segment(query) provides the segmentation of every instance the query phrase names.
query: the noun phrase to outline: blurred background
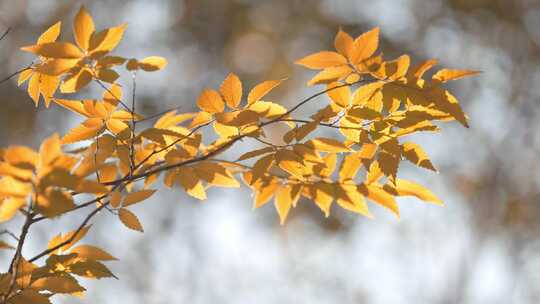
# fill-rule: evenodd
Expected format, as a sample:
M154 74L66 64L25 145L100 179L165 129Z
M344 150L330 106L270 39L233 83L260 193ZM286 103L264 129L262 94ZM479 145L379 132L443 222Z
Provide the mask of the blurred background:
M333 48L333 39L340 26L354 36L380 25L381 29L381 50L388 59L408 52L416 62L435 57L446 67L482 70L481 76L450 84L471 119L471 129L465 129L456 123L444 124L442 134L416 137L441 173L437 174L404 166L400 174L427 186L447 203L443 208L408 199L400 199L402 218L398 220L377 206L371 207L377 218L371 220L336 210L328 220L312 204L302 204L293 210L286 225L281 227L271 204L252 212L250 191L211 189L209 200L199 204L178 190L163 190L146 203L134 208L145 228L145 234L128 231L109 213L100 214L85 243L101 246L121 260L109 264L119 279L83 282L89 291L84 299L58 298L59 303L434 303L540 303L540 173L540 138L535 130L540 128L540 0L199 0L71 1L63 0L0 0L0 33L11 26L10 34L0 42L0 79L27 64L32 58L17 50L23 45L33 44L41 32L58 20L62 20L64 37L71 39L71 22L80 5L85 4L94 16L98 29L129 22L125 38L115 53L128 57L163 56L170 61L164 72L141 74L137 81L139 108L148 116L179 105L181 112L193 111L198 93L205 87L217 87L231 70L242 77L245 89L263 80L290 77L286 84L271 94L272 100L290 106L318 89L304 87L312 73L291 63L312 52ZM23 88L18 88L15 79L1 85L0 145L21 144L37 147L40 141L54 132L62 133L80 121L57 106L36 109ZM34 228L24 253L30 255L39 250L55 234L75 228L83 213ZM99 86L84 91L84 96L100 96ZM301 113L307 118L314 108L306 107ZM241 152L234 149L227 154L231 159ZM6 226L18 230L19 222L15 221ZM1 253L2 266L7 263L6 252ZM242 149L252 148L248 141Z

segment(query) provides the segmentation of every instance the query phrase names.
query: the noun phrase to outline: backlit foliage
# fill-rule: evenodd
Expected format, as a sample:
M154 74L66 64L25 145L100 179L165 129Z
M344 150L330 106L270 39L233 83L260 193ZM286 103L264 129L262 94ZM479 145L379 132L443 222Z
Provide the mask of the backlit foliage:
M73 29L74 42L60 40L61 22L56 23L44 32L34 44L21 49L37 56L30 67L20 73L18 85L26 84L29 95L37 107L41 98L47 107L54 103L81 118L79 125L60 136L55 134L44 140L38 151L22 146L11 146L0 150L0 221L4 222L20 216L24 221L18 241L14 246L3 240L0 248L15 250L10 266L0 277L0 300L4 303L49 303L55 294L81 295L85 289L78 282L78 277L93 278L115 277L103 262L115 260L108 252L94 246L78 244L90 230L92 218L105 209L129 229L142 232L143 224L130 207L146 200L154 194L160 181L169 188L178 187L196 199L205 200L213 187L240 187L242 183L251 188L254 194L253 208L272 202L283 225L292 208L301 203L313 203L328 217L333 205L372 218L367 201L383 206L399 217L396 196L413 196L430 203L443 204L437 197L421 185L398 177L399 164L404 160L424 169L436 170L421 146L403 138L413 133L440 131L435 121L457 121L467 127L467 118L455 97L443 87L446 82L475 74L475 71L440 69L429 77L425 74L437 63L433 59L413 66L407 54L387 62L378 51L380 29L376 28L355 38L340 30L335 39L335 51L323 51L301 58L296 64L319 71L307 84L325 86L322 91L297 103L289 109L265 98L285 79L263 81L247 91L238 75L230 73L219 87L204 89L196 101L199 111L192 113L168 112L159 116L145 117L136 113L135 91L126 90L118 81L120 68L132 72L134 86L136 73L162 70L168 63L163 57L153 56L142 59L126 58L110 54L122 39L126 25L96 31L91 15L82 7L75 18ZM23 257L21 251L31 225L69 215L80 208L89 211L73 231L51 237L47 248L31 257ZM246 151L233 160L220 159L222 152L247 139L258 141L262 148ZM59 93L69 94L78 92L91 83L98 84L104 92L101 99L58 98ZM271 143L265 138L266 127L281 123L289 129L282 134L282 144ZM297 118L297 110L309 102L320 104L318 111ZM216 136L204 139L201 130L212 127ZM333 137L320 137L320 129L335 130ZM141 128L141 122L155 121L152 127ZM77 148L65 146L77 142Z

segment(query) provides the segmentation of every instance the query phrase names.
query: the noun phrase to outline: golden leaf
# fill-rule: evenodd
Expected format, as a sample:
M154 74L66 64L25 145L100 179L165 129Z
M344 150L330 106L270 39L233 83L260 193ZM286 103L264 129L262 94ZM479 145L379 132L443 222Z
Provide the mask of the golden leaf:
M343 144L343 142L338 141L334 139L326 138L319 137L308 141L309 142L306 142L307 145L312 147L316 150L323 152L329 152L333 153L348 152L350 151L350 148Z
M166 59L160 56L151 56L145 58L138 62L138 67L143 70L148 72L157 71L163 69L168 63Z
M402 145L402 155L409 161L413 163L418 166L437 172L426 153L419 145L412 142L407 142Z
M224 111L224 102L218 92L214 90L210 89L205 89L200 95L197 101L197 105L204 111L210 113L220 113Z
M277 211L280 218L280 224L282 225L284 224L288 214L291 207L295 205L298 200L300 196L300 186L296 185L283 185L277 192L275 198L275 207Z
M22 47L21 50L45 57L52 58L75 59L83 57L84 55L80 49L76 46L68 42L49 42L51 43L37 44L32 46Z
M176 174L176 179L189 195L200 200L204 200L207 198L205 189L199 177L196 173L194 169L190 167L184 167Z
M8 221L14 217L18 210L22 207L26 205L26 200L18 198L11 197L3 200L0 199L0 222L4 222ZM0 190L1 193L3 191L1 190Z
M238 77L238 76L231 72L225 79L222 83L220 87L220 92L223 98L228 106L233 109L237 108L241 101L242 95L242 83Z
M74 93L78 91L87 85L93 78L91 73L88 69L84 68L80 69L78 73L74 74L69 77L65 79L60 88L62 93Z
M442 69L433 75L432 79L440 82L444 83L448 81L455 80L466 77L476 75L480 73L479 71L469 70L458 70L446 69Z
M371 200L390 210L393 213L399 218L399 208L393 196L389 194L380 187L375 185L366 184L362 184L358 186L359 191Z
M354 42L352 37L340 28L336 36L334 41L334 45L336 49L339 53L347 58L350 58L352 52L354 47Z
M78 292L85 291L86 289L79 285L77 281L72 277L65 276L61 277L46 277L38 279L32 283L32 288L42 291L47 290L53 293L57 293L70 294Z
M282 80L268 80L270 81L265 81L261 83L260 83L253 88L248 95L247 101L248 105L252 104L258 101L265 96L273 89L279 85L281 84Z
M234 177L226 168L219 164L210 162L201 162L193 167L197 175L203 180L210 184L223 187L240 187L240 185Z
M396 179L396 190L400 196L414 196L422 200L433 203L439 205L444 205L443 202L430 191L424 187L420 185L407 180L400 179Z
M73 28L75 40L77 44L80 48L84 50L88 50L90 42L91 37L95 30L95 26L93 20L91 16L83 5L75 17Z
M343 108L347 108L349 106L350 102L351 95L349 87L339 83L335 82L334 83L330 83L327 88L328 92L327 93L331 100L339 106Z
M356 74L351 74L352 70L349 66L345 65L337 66L329 67L324 69L312 78L312 79L308 81L307 85L310 86L318 84L321 84L333 82L337 80L340 80L350 75L354 75L359 76ZM347 83L355 82L359 79L354 80Z
M60 34L61 28L61 22L57 22L46 30L37 40L37 44L41 44L55 42Z
M347 59L342 55L335 52L325 51L315 53L307 56L295 62L295 63L303 66L310 69L322 69L330 67L338 66L347 64Z
M127 26L128 25L124 24L119 26L106 29L100 32L93 34L90 40L89 47L90 55L94 57L99 57L113 50L119 43Z
M130 211L124 208L120 208L118 211L118 215L120 220L127 228L141 232L143 232L143 228L138 219L136 215Z
M71 250L70 252L72 253L76 253L78 257L86 259L99 260L116 260L118 259L114 257L102 249L94 246L86 245L79 245Z
M350 55L350 59L354 65L370 57L374 54L378 47L379 41L379 28L377 27L361 35L355 39L353 47Z
M143 190L139 191L133 192L127 194L124 198L123 203L123 207L125 207L138 203L147 199L151 196L157 191L155 190Z

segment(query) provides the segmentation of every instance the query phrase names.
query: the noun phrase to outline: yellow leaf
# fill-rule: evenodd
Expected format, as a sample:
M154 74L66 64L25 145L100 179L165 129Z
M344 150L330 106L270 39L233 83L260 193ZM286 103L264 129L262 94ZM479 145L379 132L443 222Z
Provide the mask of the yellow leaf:
M214 185L224 187L239 187L240 185L238 182L226 168L221 165L216 163L206 162L202 162L194 166L195 173L202 179L208 183Z
M108 68L112 67L116 65L120 65L126 62L127 59L122 57L116 56L106 56L99 58L96 63L96 67L99 69L104 68Z
M422 200L433 203L439 205L444 205L443 202L430 191L424 187L420 185L407 180L400 179L396 179L396 190L400 196L414 196Z
M322 69L335 66L343 65L347 64L346 58L342 55L335 52L325 51L315 53L307 56L297 61L295 63L310 69Z
M343 159L339 173L339 179L341 182L354 179L359 169L362 164L362 161L360 157L355 153L356 154L350 154L345 156Z
M369 184L371 184L378 181L382 176L383 174L378 161L377 162L376 160L372 162L367 173L366 179L366 183Z
M383 174L391 179L392 183L393 182L396 176L400 160L398 156L383 151L379 153L379 158L378 160L380 168Z
M87 278L98 279L106 277L115 277L112 273L106 266L99 262L94 260L85 260L83 261L79 261L75 263L69 265L69 268L72 274L73 274Z
M60 34L61 28L61 22L57 22L46 30L37 40L37 44L41 44L55 42Z
M431 60L427 60L419 64L411 69L412 71L413 76L419 79L423 77L424 73L426 72L438 63L439 62L435 59L429 59Z
M469 70L458 70L446 69L442 69L433 75L432 79L440 82L444 83L448 81L455 80L466 77L476 75L480 73L479 71Z
M339 80L350 75L359 75L355 74L351 74L352 70L348 65L344 65L340 66L329 67L324 69L316 75L309 81L307 85L310 86L314 85L319 84L329 83L334 81ZM354 82L356 81L351 81ZM352 82L347 82L350 83Z
M87 259L98 260L117 260L117 259L102 249L94 246L86 245L79 245L71 250L70 252L72 253L76 253L78 257Z
M413 163L418 166L431 170L436 172L437 171L431 162L425 151L418 145L412 142L407 142L402 145L402 155L409 161Z
M93 78L91 73L88 69L84 68L80 69L78 73L74 74L69 77L65 79L60 88L62 93L74 93L78 91L87 85Z
M80 49L76 46L68 42L49 42L51 43L37 44L32 46L22 47L21 50L36 54L37 55L50 58L54 58L75 59L83 57L84 55Z
M70 294L83 291L86 289L79 285L77 281L72 277L65 276L61 277L46 277L38 279L32 283L32 288L42 291L47 290L53 293L57 293Z
M283 225L287 217L291 207L295 206L300 196L300 187L297 185L291 185L287 184L282 186L277 192L275 198L275 207L277 211L280 218L280 224Z
M273 164L275 160L274 158L274 154L270 154L263 157L257 160L253 166L252 175L252 182L254 182L265 175L271 167Z
M242 84L238 76L231 72L225 79L222 83L220 87L220 92L224 99L226 103L229 107L234 109L238 107L239 103L241 102L242 94Z
M240 156L237 160L238 161L240 161L255 157L261 155L269 153L274 151L273 147L267 147L263 148L247 152Z
M312 198L317 206L322 210L327 218L330 214L330 209L335 196L334 185L322 182L317 182L309 188Z
M279 184L273 180L268 180L270 181L262 182L255 183L256 191L253 208L255 209L260 207L267 203L276 193L276 191L279 186Z
M200 200L204 200L207 198L205 189L194 169L190 167L185 167L180 170L176 176L176 178L182 187L185 189L186 193Z
M360 192L373 201L388 209L393 213L399 218L399 208L393 196L388 193L378 186L366 184L362 184L358 186Z
M113 50L119 43L122 38L127 25L124 24L119 26L106 29L98 33L94 33L91 37L89 47L90 55L94 57L99 57Z
M63 144L68 144L90 139L95 137L99 134L101 129L102 129L101 126L97 127L90 127L90 128L83 125L79 125L79 126L73 128L68 131L68 133L63 136L62 141Z
M166 59L162 57L158 56L151 56L145 58L138 62L138 67L145 71L149 72L156 71L163 69L167 64L168 63Z
M141 232L143 232L143 228L138 219L136 215L130 211L124 208L122 208L118 210L118 215L120 220L127 228Z
M32 99L34 102L36 107L38 106L39 102L40 91L39 90L39 74L33 74L33 75L30 79L27 90L29 95Z
M248 109L244 110L241 110L229 112L220 113L216 114L216 119L219 123L230 126L241 127L258 122L261 115L254 111Z
M224 102L218 92L214 90L210 89L205 89L200 95L197 101L197 105L204 111L210 113L220 113L224 111Z
M344 209L361 214L367 217L372 218L372 216L368 208L367 204L363 195L358 191L358 187L353 184L348 185L336 185L335 190L336 198L338 205Z
M403 77L407 74L408 69L410 65L410 57L407 55L403 55L398 58L398 59L384 63L385 73L387 78L391 80L395 80L399 79Z
M374 54L378 47L379 41L379 28L377 27L361 35L355 39L350 58L354 65L362 61L369 58Z
M44 99L46 108L47 107L49 107L52 98L58 87L60 80L60 78L55 76L45 75L47 74L41 74L40 77L40 92Z
M120 192L116 191L115 191L111 193L110 198L110 203L111 207L116 208L120 207L122 199L122 196Z
M80 59L73 59L57 58L55 59L51 59L47 61L43 64L37 66L36 71L40 73L53 76L57 76L62 74L68 71L74 67L79 63Z
M97 78L108 83L113 83L120 77L118 73L115 71L111 69L103 68L105 69L99 69L97 72Z
M9 164L20 166L33 168L36 166L38 158L38 153L31 149L27 147L21 146L11 146L5 150L4 154L4 158Z
M18 86L20 86L25 82L33 75L34 71L30 68L23 70L20 74L18 78Z
M339 83L335 82L328 84L327 91L328 89L327 93L331 100L339 106L343 108L347 108L349 106L350 102L351 95L349 87Z
M26 289L15 295L9 299L9 303L12 304L29 304L27 303L36 304L49 304L51 303L48 296L41 294L34 290L30 289Z
M41 167L47 166L51 163L57 158L62 155L60 138L56 133L51 136L42 142L40 146L39 154L40 164Z
M123 96L123 92L120 86L116 84L112 84L110 88L103 93L103 101L112 105L117 105L122 98Z
M268 80L270 81L265 81L255 86L250 92L247 100L248 104L252 104L258 101L265 96L273 89L279 85L281 84L282 80Z
M115 134L118 134L129 128L129 126L125 123L117 119L111 119L106 122L106 124L108 129Z
M75 17L73 28L75 40L77 44L80 48L84 50L88 50L90 42L90 39L95 30L95 26L93 20L91 16L83 5Z
M347 58L350 58L351 52L353 51L354 43L353 38L348 34L340 29L339 30L339 31L335 38L334 45L336 49L339 53Z
M54 189L50 188L45 191L44 195L39 195L37 201L36 206L36 210L47 217L55 217L60 215L74 208L75 206L72 196L69 193Z
M342 152L349 152L350 150L343 142L335 140L336 139L324 138L320 137L308 141L306 144L312 147L316 150L323 152L339 153Z
M133 204L138 203L147 199L151 196L157 191L155 190L140 190L142 191L132 192L126 195L123 202L123 206L126 207Z
M248 109L261 115L269 119L274 119L283 115L288 111L284 108L284 107L278 104L270 102L262 101L258 101L248 106Z
M26 202L24 199L14 198L9 198L2 200L0 198L0 223L8 221L14 217L18 210L26 204Z
M59 245L67 241L67 243L58 249L49 254L56 254L60 251L65 251L70 248L80 240L85 237L92 225L89 225L84 227L79 231L74 230L67 233L63 235L59 234L52 238L49 242L47 248L50 249L54 248ZM68 242L71 238L72 240Z

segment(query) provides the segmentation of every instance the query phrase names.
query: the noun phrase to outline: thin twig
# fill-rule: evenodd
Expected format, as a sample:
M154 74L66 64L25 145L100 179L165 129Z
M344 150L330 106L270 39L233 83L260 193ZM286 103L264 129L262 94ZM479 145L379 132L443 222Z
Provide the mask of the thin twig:
M4 229L4 230L0 232L0 235L6 234L10 236L17 241L19 241L19 239L14 233L7 229Z
M0 79L0 84L2 84L8 81L14 77L27 70L31 68L32 64L30 64L30 65L13 73L1 80Z
M8 27L4 33L0 36L0 41L4 39L8 34L11 30L11 27Z

